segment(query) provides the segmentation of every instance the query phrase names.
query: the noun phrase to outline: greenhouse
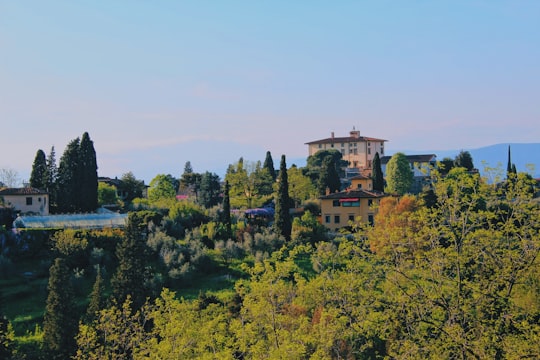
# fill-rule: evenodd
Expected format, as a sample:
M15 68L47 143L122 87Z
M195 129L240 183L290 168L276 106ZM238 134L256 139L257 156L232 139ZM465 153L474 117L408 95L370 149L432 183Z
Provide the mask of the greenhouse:
M30 228L34 229L39 228L51 228L62 229L66 228L87 229L117 228L121 228L125 226L127 219L127 214L121 214L113 212L104 212L102 213L70 214L65 214L42 216L18 216L13 223L14 228Z

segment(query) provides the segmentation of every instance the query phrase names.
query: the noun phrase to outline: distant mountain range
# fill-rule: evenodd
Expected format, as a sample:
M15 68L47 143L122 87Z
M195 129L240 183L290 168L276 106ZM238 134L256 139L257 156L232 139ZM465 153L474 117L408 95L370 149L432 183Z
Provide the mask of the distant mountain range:
M435 150L417 151L398 150L386 155L391 155L396 152L400 151L408 155L423 154L435 154L438 160L448 157L453 159L458 155L461 150L467 151L471 154L473 161L475 167L479 169L482 174L486 167L495 168L500 167L505 172L507 167L508 155L508 148L510 145L511 156L511 160L516 166L517 172L527 172L536 178L540 178L540 143L507 143L505 144L497 144L480 148L470 149L449 150L439 151Z

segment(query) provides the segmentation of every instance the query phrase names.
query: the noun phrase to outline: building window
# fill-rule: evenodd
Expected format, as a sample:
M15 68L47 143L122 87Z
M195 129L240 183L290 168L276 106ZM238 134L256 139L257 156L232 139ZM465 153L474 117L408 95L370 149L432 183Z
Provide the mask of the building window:
M373 225L374 223L374 217L371 213L369 216L368 214L368 221L370 225Z
M357 184L357 189L362 189L362 184L360 183Z
M368 206L372 206L373 204L373 200L372 199L368 199Z
M31 206L33 201L32 197L26 197L26 204L27 206Z
M322 148L322 144L319 144L318 147L320 150Z
M335 224L339 224L340 222L340 217L339 215L335 215L334 218L334 222Z
M329 224L330 223L330 219L331 219L330 215L325 215L325 223Z
M339 207L340 205L340 204L339 200L333 200L333 207Z
M360 207L360 200L355 200L357 201L344 201L340 204L344 207Z
M343 143L341 143L341 147L344 147L346 145Z
M348 219L349 221L353 221L354 223L354 220L355 216L350 214L349 213Z

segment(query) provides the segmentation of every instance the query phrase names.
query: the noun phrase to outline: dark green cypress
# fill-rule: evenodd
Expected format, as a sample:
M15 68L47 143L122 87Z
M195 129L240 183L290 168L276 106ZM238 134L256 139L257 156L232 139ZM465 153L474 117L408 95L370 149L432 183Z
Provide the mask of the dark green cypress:
M58 170L57 185L57 199L58 211L63 213L70 212L74 212L80 210L80 176L79 155L80 139L76 138L68 144L61 158Z
M230 186L228 182L229 181L225 181L223 199L223 213L222 217L223 219L223 223L225 226L227 234L226 235L228 239L232 236L231 225L230 201Z
M290 240L291 236L292 225L289 210L291 202L288 191L288 179L285 155L282 155L281 159L279 175L278 176L278 188L275 200L275 219L274 226L277 233L283 236L286 240Z
M384 180L379 153L377 152L374 157L373 163L372 176L373 186L373 190L378 191L384 191Z
M145 266L148 252L140 220L137 220L137 214L132 212L128 216L124 239L118 245L116 251L116 255L118 259L118 267L111 280L112 295L117 304L123 304L129 295L131 295L133 309L137 310L143 305L149 292L147 289L148 271Z
M512 169L511 154L511 150L509 145L508 147L508 153L507 170L507 177L511 172L512 174Z
M78 321L75 310L73 290L70 279L70 273L64 259L60 258L56 258L50 269L48 288L48 293L44 317L43 330L44 334L43 339L46 349L50 352L52 356L59 358L67 358L72 355L76 347L75 337L77 333Z
M327 156L323 161L319 178L318 184L319 194L324 195L328 189L330 193L334 193L340 190L341 186L341 183L334 159L330 156Z
M57 205L57 179L58 171L56 162L56 158L55 149L53 145L49 154L46 161L47 170L46 168L45 178L46 190L49 194L49 202L51 211L55 212Z
M90 322L94 320L97 313L105 307L104 284L102 273L100 266L98 265L96 270L97 272L96 277L91 294L90 293L89 304L87 308L87 321Z
M272 178L273 181L275 181L277 176L275 170L270 150L266 152L266 157L263 166L263 168L268 170L268 172Z
M79 153L79 164L80 183L79 185L80 191L79 210L85 212L92 212L96 210L98 206L98 179L96 154L93 143L89 136L88 132L85 132L81 139Z
M36 154L32 168L32 170L29 182L31 187L36 188L42 190L46 190L47 188L46 178L47 172L47 163L46 156L43 150L39 149Z

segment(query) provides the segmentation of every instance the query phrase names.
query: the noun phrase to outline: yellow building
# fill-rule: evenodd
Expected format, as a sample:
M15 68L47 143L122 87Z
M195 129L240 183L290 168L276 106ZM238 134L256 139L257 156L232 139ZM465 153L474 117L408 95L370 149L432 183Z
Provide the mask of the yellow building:
M355 168L361 171L366 170L371 170L374 156L378 152L380 157L384 156L384 144L387 140L369 137L361 136L359 131L354 128L347 137L336 137L332 131L331 137L306 143L308 147L309 156L314 155L317 151L334 149L340 151L343 159L349 162L349 168Z
M30 214L49 215L49 197L48 193L31 187L25 187L23 188L5 188L0 190L0 199L4 205L12 207L16 211L26 214Z
M368 177L361 175L351 178L351 187L347 190L327 195L320 198L321 212L321 221L324 226L332 230L336 230L343 227L349 226L351 221L357 221L359 218L361 222L373 223L376 210L373 205L378 205L381 198L388 196L382 192L372 190L372 180Z

